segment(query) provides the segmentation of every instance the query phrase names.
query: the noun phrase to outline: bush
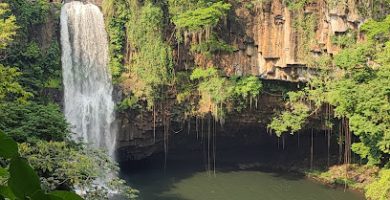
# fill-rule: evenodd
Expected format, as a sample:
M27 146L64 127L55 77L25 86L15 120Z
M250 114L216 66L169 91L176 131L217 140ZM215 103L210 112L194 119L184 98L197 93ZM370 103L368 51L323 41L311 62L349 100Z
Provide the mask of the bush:
M25 104L11 103L6 103L4 104L0 104L0 129L12 137L19 142L34 142L40 139L50 141L52 140L57 141L62 141L68 137L69 135L68 125L58 105L54 104L45 105L41 105L34 103Z
M386 200L390 199L390 169L382 169L379 174L379 178L375 181L370 184L366 187L366 191L365 194L368 199L375 200Z

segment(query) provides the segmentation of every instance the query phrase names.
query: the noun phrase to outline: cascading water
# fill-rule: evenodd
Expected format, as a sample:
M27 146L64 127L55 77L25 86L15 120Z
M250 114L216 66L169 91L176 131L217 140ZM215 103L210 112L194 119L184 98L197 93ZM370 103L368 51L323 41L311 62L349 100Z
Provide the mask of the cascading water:
M114 103L112 99L112 86L110 73L107 66L108 62L108 49L107 34L105 30L103 15L98 7L92 4L86 4L78 1L74 1L65 4L62 9L61 14L61 33L62 55L63 80L64 84L65 115L67 120L71 126L71 130L76 134L73 139L82 141L95 147L105 148L112 157L115 148L116 134L114 123L115 118L114 111Z

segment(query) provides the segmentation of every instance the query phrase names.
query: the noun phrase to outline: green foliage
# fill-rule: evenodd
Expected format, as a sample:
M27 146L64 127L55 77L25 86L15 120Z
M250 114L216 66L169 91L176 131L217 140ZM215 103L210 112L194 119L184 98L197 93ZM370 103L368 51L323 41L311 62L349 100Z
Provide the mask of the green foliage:
M250 102L250 107L252 104L252 99L256 99L256 103L257 102L257 98L260 94L263 88L262 84L258 78L254 76L247 76L243 77L234 77L230 79L233 85L234 85L232 93L232 97L234 102L235 108L235 110L239 112L246 108L247 106L247 101L249 98Z
M377 153L371 152L371 149L363 143L362 142L358 142L353 144L352 145L351 150L355 153L359 155L362 159L368 159L370 165L375 164L379 164L379 160L377 158ZM371 155L375 155L374 157Z
M219 40L214 36L209 39L199 44L195 44L191 46L191 51L193 52L200 53L208 57L211 57L213 54L218 53L233 53L236 49L232 46L228 44L223 41Z
M16 30L17 30L16 20L15 16L11 15L11 16L8 15L10 11L9 9L9 5L4 3L0 3L0 49L4 49L13 39L13 38L16 34Z
M38 0L33 2L28 0L5 0L5 2L9 4L13 12L17 17L17 24L19 25L25 35L28 28L28 26L35 25L43 24L47 21L48 15L50 9L50 5L48 1L44 0Z
M118 110L124 110L128 109L135 110L140 109L142 108L140 104L139 105L139 100L136 96L132 95L127 96L125 99L123 99L118 108L120 109Z
M230 4L220 1L210 5L207 7L201 7L197 9L193 10L189 10L179 14L173 17L173 21L178 29L184 29L192 31L198 31L210 27L217 25L221 18L226 16L227 12L230 10L231 6Z
M175 84L176 86L177 84L179 93L175 96L177 96L176 99L178 103L182 103L186 100L190 99L191 96L194 90L196 90L196 86L190 79L191 74L190 74L187 72L178 72L175 74L176 82Z
M31 94L25 91L23 87L18 83L18 79L21 74L16 68L7 67L0 63L0 102L7 100L17 100L20 102L24 102L27 98L31 96ZM10 12L8 4L0 3L0 50L3 50L13 39L16 33L17 28L18 28L15 22L15 16L9 14Z
M220 72L214 67L210 67L205 69L201 68L195 68L190 76L190 80L194 81L200 97L199 102L197 102L197 110L195 113L201 116L210 112L216 120L223 120L227 111L228 104L234 105L235 111L242 111L242 109L246 108L246 102L248 99L255 98L259 95L262 89L262 85L260 81L257 77L253 76L228 78L221 76ZM181 93L189 96L192 94L187 90L184 91L187 93ZM192 90L193 86L189 86L190 90Z
M124 60L124 56L123 56L126 44L126 24L129 19L129 14L130 16L129 10L126 2L122 0L118 1L107 0L102 2L103 11L106 17L106 25L109 38L109 43L110 61L109 65L111 70L111 73L114 78L118 78L121 74L124 69L123 64Z
M365 33L370 40L377 40L382 41L389 40L389 36L388 32L390 31L390 16L388 16L382 21L376 21L372 19L369 20L361 26L361 30Z
M230 52L235 51L233 47L227 44L222 40L218 38L213 29L222 19L226 17L231 5L222 1L202 0L169 0L168 3L170 10L171 18L176 27L176 39L180 44L183 40L183 35L185 36L184 40L187 44L187 33L198 35L199 41L197 42L193 41L191 45L191 51L202 54L208 58L211 58L214 54L222 52ZM204 37L206 41L202 41L201 37Z
M294 133L302 129L305 123L307 118L310 114L310 109L308 105L306 105L303 92L298 91L298 92L288 92L289 100L288 104L289 110L285 111L278 116L274 117L272 121L267 127L274 130L277 135L280 136L284 133Z
M8 184L11 189L17 198L23 199L28 196L32 197L36 191L40 190L40 183L39 178L37 175L25 160L21 158L14 158L11 160L9 172L10 172L10 177L8 181Z
M132 93L139 99L144 99L147 101L149 110L153 107L157 99L164 98L164 93L162 91L165 86L170 84L173 69L172 56L172 51L170 47L163 39L163 12L161 8L151 3L147 3L143 6L138 4L137 2L133 2L130 7L131 11L131 15L127 24L129 28L127 30L128 42L135 50L129 65L130 78L135 80L136 85L132 85Z
M185 12L189 10L193 10L202 6L206 6L204 5L208 2L206 1L200 0L168 0L169 12L169 13L171 16L175 16Z
M389 55L390 55L390 41L383 43L384 46L382 50L382 51L377 53L377 60L376 60L379 64L383 64L390 63L390 57L386 56Z
M358 33L349 31L350 32L345 33L341 35L333 35L331 38L332 44L336 45L342 48L347 48L353 46L357 41L357 34Z
M8 50L8 55L5 61L8 65L16 67L22 72L20 79L24 86L29 88L29 92L36 94L43 88L47 85L47 83L54 79L61 80L61 60L60 62L61 54L60 47L58 41L53 41L47 49L40 48L37 42L32 41L26 44L24 43L18 43L12 46L12 48Z
M309 112L314 113L321 108L322 105L327 104L333 106L334 116L339 119L343 118L348 119L351 132L361 140L352 145L352 150L370 165L377 164L387 164L390 151L390 104L389 100L390 70L389 54L387 43L390 38L384 37L376 37L380 35L386 35L390 32L387 28L382 30L387 19L383 22L369 21L363 27L364 31L368 34L369 40L363 43L357 44L345 49L335 56L333 62L329 65L327 70L323 70L321 76L310 81L307 87L302 90L301 94L297 95L301 100L297 102L291 102L290 108L294 109L284 112L271 123L270 128L274 129L278 134L289 131L285 124L289 124L292 118L296 118L291 121L298 121L297 125L302 124L309 115L302 115ZM313 106L302 109L302 103L310 104ZM302 113L297 116L292 115L295 113ZM293 107L299 105L298 109ZM294 127L301 128L299 125Z
M0 198L4 198L12 200L24 200L22 199L40 200L44 199L51 200L81 200L82 198L75 194L71 192L63 191L58 191L50 193L46 193L41 189L39 177L30 166L27 161L19 156L17 145L16 148L6 149L0 149L0 155L6 155L5 159L6 158L10 158L9 173L6 185L0 185ZM0 143L6 146L15 146L16 144L11 138L0 132Z
M44 86L46 88L57 89L61 89L62 87L62 80L58 78L51 78L53 79L48 79Z
M346 49L335 56L334 60L334 64L338 67L342 69L349 70L357 69L365 67L368 56L372 53L370 44L358 44L360 45L356 45L351 48Z
M1 132L0 133L0 157L7 159L14 157L18 155L18 148L17 144L13 139Z
M245 99L248 97L256 97L261 94L260 93L262 89L262 85L258 78L254 76L247 76L235 80L234 89L233 91L234 95L243 99Z
M56 197L62 198L68 200L82 200L82 198L76 194L71 192L63 191L53 191L55 192L51 192L50 195Z
M112 179L111 175L119 169L114 162L106 153L99 150L83 146L78 146L70 145L64 142L49 142L41 141L33 145L26 143L19 144L20 154L28 159L32 166L38 173L40 176L44 191L52 191L60 188L79 189L88 193L83 196L87 199L97 199L93 197L99 196L102 199L106 199L109 190L114 190L127 195L136 195L136 191L125 185L125 182L117 178ZM99 180L101 185L97 188L96 181Z
M31 93L25 91L23 87L19 84L18 79L21 74L16 68L4 67L1 63L0 65L0 102L1 102L5 100L11 101L9 100L18 100L18 102L25 102L31 95Z
M190 77L191 80L202 79L214 77L218 76L218 70L214 67L210 67L205 69L199 68L195 68L192 73Z
M40 141L34 144L23 143L19 145L20 156L16 144L8 135L0 133L0 141L1 147L11 147L9 148L0 148L0 155L4 158L11 158L8 171L0 167L0 181L5 177L5 182L0 182L0 198L3 197L13 200L25 199L40 200L45 199L52 200L81 200L82 198L72 192L64 191L56 191L56 189L73 189L77 188L86 191L84 195L85 199L108 199L108 190L116 190L130 199L137 198L138 191L126 186L124 181L117 178L111 178L112 173L118 169L115 163L103 152L78 145L70 144L63 142L48 142ZM97 180L103 185L96 185ZM32 168L38 171L39 177ZM34 167L30 167L29 163ZM21 157L26 157L26 160Z
M227 78L221 77L217 69L212 67L206 69L198 68L194 69L189 79L198 81L198 85L197 89L199 93L201 98L199 102L199 113L202 114L212 113L216 120L222 120L225 114L224 110L224 105L232 95L233 87Z
M368 185L365 189L366 189L365 194L368 199L375 200L388 200L390 197L390 169L382 169L379 174L379 178L375 181Z
M369 1L358 1L357 4L357 8L361 16L366 19L371 18L376 20L380 20L386 17L390 8L390 1L388 0L371 0ZM338 1L334 0L332 1L336 1L337 2Z
M18 141L28 141L32 142L40 139L47 140L52 140L59 141L63 140L68 137L69 133L68 126L63 114L58 106L54 104L45 105L41 105L34 103L25 104L11 103L6 103L4 104L0 104L0 130L11 136Z
M283 3L288 6L289 9L294 11L301 10L303 9L306 4L311 2L314 0L283 0Z
M111 56L110 57L110 63L109 63L111 71L112 76L115 77L119 76L121 72L123 69L122 65L123 61L123 53L125 42L125 35L123 29L125 22L125 21L116 20L112 19L109 24L108 28L108 32L110 40L109 51Z
M36 94L36 98L40 98L39 94L49 81L54 79L61 80L61 64L60 60L61 56L60 46L57 39L53 38L52 42L46 45L40 44L41 40L34 36L44 23L46 23L50 13L49 12L52 4L45 0L32 1L26 0L5 0L9 4L13 15L16 17L16 22L19 28L17 30L15 39L3 53L1 63L5 66L12 66L18 68L22 74L20 77L20 84L29 92Z
M165 28L168 24L166 20L167 16L163 11L167 9L176 28L181 30L200 31L209 30L219 22L227 13L231 5L222 1L196 0L168 0L167 4L150 1L138 2L140 1L123 1L125 0L116 1L108 0L103 2L103 10L106 16L106 24L110 39L111 70L114 76L118 76L123 73L119 80L122 80L121 85L129 90L124 92L128 95L119 106L119 109L127 109L140 105L134 101L146 101L148 110L152 108L158 100L166 98L166 90L174 83L172 49L165 40L166 35ZM206 37L206 41L198 44L192 44L192 52L203 54L209 57L216 53L223 52L231 52L235 50L232 47L216 37L215 35L211 38ZM123 57L125 51L128 59ZM121 66L126 65L126 70Z
M249 10L253 10L254 6L255 7L254 3L250 2L249 2L245 4L245 8Z
M51 104L43 105L39 103L43 89L48 88L60 88L61 82L61 64L60 60L61 54L59 43L53 30L48 36L53 40L46 44L38 34L50 17L58 17L49 11L54 4L46 0L31 1L27 0L4 0L10 5L11 13L5 4L0 3L0 39L1 55L0 66L0 130L6 133L0 135L0 184L0 199L20 200L24 199L41 200L78 200L83 199L74 193L65 191L53 191L58 189L73 190L78 189L87 190L83 198L88 199L108 199L108 190L114 190L122 193L131 199L137 197L137 191L127 186L123 180L111 177L118 169L115 163L103 152L86 147L69 141L69 127L58 105ZM27 101L35 93L34 103ZM11 138L15 139L19 142L20 154L17 145ZM104 180L104 187L95 184ZM54 30L58 30L58 24L55 24ZM33 165L32 169L29 164ZM33 168L38 172L34 172Z
M355 190L362 191L377 178L377 173L378 175L379 168L375 166L362 165L358 164L346 164L342 165L335 165L323 170L312 170L307 174L311 177L313 177L317 180L320 180L320 182L336 186L346 186L351 189Z

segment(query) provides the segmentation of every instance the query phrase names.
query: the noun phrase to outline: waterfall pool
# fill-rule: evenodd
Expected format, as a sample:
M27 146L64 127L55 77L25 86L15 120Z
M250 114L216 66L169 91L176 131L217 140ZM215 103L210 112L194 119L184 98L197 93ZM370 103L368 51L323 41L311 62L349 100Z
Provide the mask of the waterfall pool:
M163 156L156 156L145 162L141 165L135 168L131 164L121 165L122 177L127 180L129 184L140 191L140 199L145 200L361 200L365 198L361 194L350 191L343 192L343 189L335 189L318 183L308 179L301 175L292 173L281 173L273 171L265 171L257 169L244 170L239 167L235 167L231 164L233 160L237 161L237 157L225 155L225 159L223 156L217 157L217 164L215 177L213 171L207 172L203 163L203 156L195 153L188 154L171 152L168 158L166 171L163 169L164 161ZM230 160L226 163L222 160Z

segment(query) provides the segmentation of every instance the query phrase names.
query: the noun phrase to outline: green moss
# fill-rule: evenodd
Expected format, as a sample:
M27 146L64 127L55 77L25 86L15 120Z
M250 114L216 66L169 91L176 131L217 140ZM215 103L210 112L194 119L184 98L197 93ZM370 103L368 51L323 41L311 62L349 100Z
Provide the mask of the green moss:
M314 14L304 14L298 13L298 14L294 20L293 25L293 26L297 32L298 38L297 50L299 59L306 62L307 65L312 66L313 66L313 57L311 53L311 51L312 47L316 44L315 35L317 27L317 23L318 17Z

